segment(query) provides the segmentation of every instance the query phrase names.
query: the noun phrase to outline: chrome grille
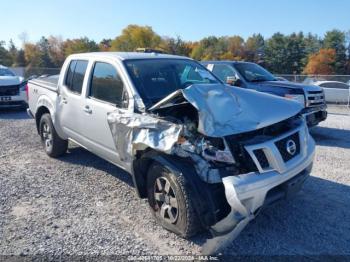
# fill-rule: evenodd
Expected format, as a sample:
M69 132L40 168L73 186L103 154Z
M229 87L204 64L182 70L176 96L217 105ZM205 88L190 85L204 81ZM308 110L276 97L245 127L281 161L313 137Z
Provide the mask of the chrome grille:
M259 163L261 167L261 168L265 169L270 167L270 165L266 156L263 150L264 149L258 149L253 151L257 160Z
M300 153L300 144L299 135L300 134L296 133L292 135L280 140L276 142L275 143L284 161L286 162L290 160L296 156ZM295 154L291 155L291 154L287 152L286 145L288 140L293 140L296 145L296 150Z
M15 85L11 86L0 86L0 96L15 96L19 94L19 85Z
M324 93L323 91L308 91L307 94L307 105L308 107L312 107L319 106L325 104L325 100Z

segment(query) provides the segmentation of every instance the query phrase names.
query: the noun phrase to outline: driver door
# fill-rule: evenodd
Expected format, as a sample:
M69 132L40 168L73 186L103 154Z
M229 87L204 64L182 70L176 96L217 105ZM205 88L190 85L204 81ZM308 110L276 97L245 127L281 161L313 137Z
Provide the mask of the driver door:
M107 114L116 110L117 107L122 110L127 110L128 105L126 102L126 92L124 86L124 84L116 67L110 63L96 61L91 69L91 73L84 104L85 111L83 116L84 126L84 135L88 148L95 153L105 159L118 165L123 165L116 148L114 139L111 132L107 119Z

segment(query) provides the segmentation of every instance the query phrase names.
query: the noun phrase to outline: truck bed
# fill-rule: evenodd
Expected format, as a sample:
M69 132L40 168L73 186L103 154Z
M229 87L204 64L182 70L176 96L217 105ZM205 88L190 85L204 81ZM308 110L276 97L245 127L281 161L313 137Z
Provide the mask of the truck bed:
M49 76L41 77L28 81L28 95L29 99L28 103L31 114L35 115L39 107L43 105L47 108L49 104L52 107L48 107L54 109L57 98L58 90L58 85L59 75L53 75Z
M30 83L36 85L40 86L47 89L54 91L57 91L58 82L59 78L59 75L50 75L50 76L35 78L37 79L30 80Z

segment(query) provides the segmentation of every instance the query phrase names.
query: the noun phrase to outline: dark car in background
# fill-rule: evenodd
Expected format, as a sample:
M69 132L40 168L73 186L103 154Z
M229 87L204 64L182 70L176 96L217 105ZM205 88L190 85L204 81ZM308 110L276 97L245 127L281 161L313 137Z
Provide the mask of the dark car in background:
M294 100L300 103L303 107L302 113L306 118L309 127L316 125L327 118L326 103L323 89L314 85L308 85L285 81L280 81L279 79L262 67L254 63L237 61L202 61L202 64L215 74L217 77L227 84L238 87L256 90L257 91L267 93Z

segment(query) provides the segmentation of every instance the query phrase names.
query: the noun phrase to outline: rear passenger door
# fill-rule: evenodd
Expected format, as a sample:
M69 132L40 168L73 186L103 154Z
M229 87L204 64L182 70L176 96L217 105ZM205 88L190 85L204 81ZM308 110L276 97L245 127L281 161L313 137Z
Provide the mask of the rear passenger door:
M88 65L88 60L71 60L66 72L65 78L63 84L60 89L58 111L59 109L59 116L60 124L65 133L72 139L82 145L84 141L82 136L83 124L82 118L83 114L84 97L82 96L82 92L83 88L86 84L87 78L85 77Z
M84 122L84 129L83 134L89 149L98 155L116 164L120 164L120 160L107 120L107 114L116 110L116 108L123 110L129 107L127 103L128 99L124 83L116 66L108 62L96 61L91 70L84 107L86 108L83 118Z

